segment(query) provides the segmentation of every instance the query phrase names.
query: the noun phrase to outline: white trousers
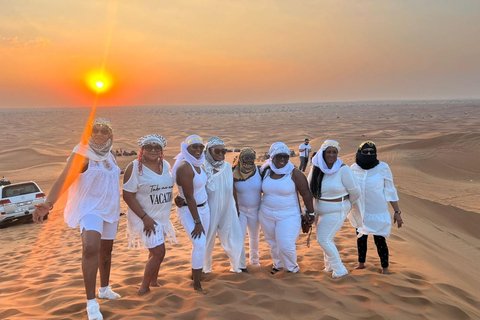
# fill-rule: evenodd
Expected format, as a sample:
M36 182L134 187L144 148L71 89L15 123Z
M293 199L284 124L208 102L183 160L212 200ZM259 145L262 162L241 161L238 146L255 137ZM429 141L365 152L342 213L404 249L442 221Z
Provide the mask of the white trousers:
M261 208L259 212L259 220L266 240L270 247L272 259L274 263L273 267L277 269L287 268L285 269L288 271L296 273L300 269L297 263L296 240L300 234L301 226L301 217L297 210L293 213L288 215L280 214L276 211L266 210L265 208Z
M180 208L177 207L177 216L185 230L193 246L191 254L191 265L192 269L202 269L204 265L205 254L206 250L206 235L208 231L210 220L210 213L209 208L207 203L202 207L197 208L201 222L205 232L205 234L201 234L200 238L192 239L191 233L195 227L195 223L193 218L188 208L188 206L184 206Z
M318 215L318 219L316 227L317 240L324 252L325 270L334 272L334 275L343 275L349 273L342 262L338 251L333 240L336 234L341 228L348 212L351 206L348 199L341 202L332 202L317 200L315 202L315 210Z
M258 207L253 209L245 210L241 210L239 218L242 231L243 242L245 245L245 241L248 227L249 243L249 264L255 266L259 266L259 228ZM246 264L245 247L243 247L240 262L240 268L246 268Z

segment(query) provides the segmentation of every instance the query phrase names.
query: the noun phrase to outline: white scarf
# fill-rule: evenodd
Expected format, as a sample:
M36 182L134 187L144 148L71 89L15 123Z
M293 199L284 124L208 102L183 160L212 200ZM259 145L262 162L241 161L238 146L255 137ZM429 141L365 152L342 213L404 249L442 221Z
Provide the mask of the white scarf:
M338 171L344 162L339 158L338 157L336 161L333 165L332 168L328 168L328 167L323 157L323 152L329 147L333 147L340 151L339 143L337 141L333 140L326 140L322 145L318 152L316 154L312 159L312 161L313 165L317 166L324 174L332 174Z
M110 137L106 142L101 145L98 145L94 143L92 138L89 139L88 145L83 143L79 143L74 147L73 152L81 155L87 158L98 162L107 160L109 154L112 149L113 141L113 137Z
M200 136L194 135L190 135L186 140L186 141L181 143L181 151L174 159L176 160L174 165L172 168L172 177L176 183L176 172L181 162L185 161L189 162L192 166L197 167L201 167L205 160L205 156L202 152L200 159L195 158L194 156L189 153L187 149L189 145L198 143L203 145L203 141Z
M284 167L280 168L276 168L272 160L273 160L274 156L278 154L285 153L289 155L290 151L286 145L282 142L276 142L271 145L269 152L270 154L270 158L265 161L265 162L260 169L262 173L266 168L270 167L272 171L276 174L281 175L288 174L293 171L295 167L294 166L290 161L290 159L288 162Z
M225 146L223 141L217 137L211 137L208 141L206 145L205 152L204 151L205 157L204 168L207 175L207 185L211 191L215 191L212 183L214 172L214 170L218 171L222 171L225 161L224 159L219 161L214 160L210 152L210 148L217 146Z

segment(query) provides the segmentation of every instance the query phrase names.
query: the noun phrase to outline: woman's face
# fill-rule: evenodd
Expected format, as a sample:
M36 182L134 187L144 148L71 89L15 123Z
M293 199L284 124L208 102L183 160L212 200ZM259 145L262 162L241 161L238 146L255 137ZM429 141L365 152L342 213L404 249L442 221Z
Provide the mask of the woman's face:
M219 146L215 146L210 148L209 151L212 157L215 161L221 161L225 159L226 149L224 146L220 145Z
M148 161L155 161L159 158L160 158L163 152L163 150L161 146L157 144L148 144L144 146L143 147L143 157Z
M363 155L374 155L376 154L375 149L371 148L366 148L362 149L360 153Z
M254 154L246 154L242 156L242 168L247 169L251 169L255 164L255 160L256 158Z
M92 129L92 137L95 144L99 144L100 145L106 142L110 137L110 131L108 127L107 126L103 126L95 125Z
M275 155L272 161L275 166L275 167L279 169L282 168L288 163L289 159L289 155L285 153L281 153L276 155Z
M192 144L187 147L187 151L193 156L197 159L200 159L203 151L205 147L204 145L199 143L194 143L196 144Z
M331 167L336 162L338 154L338 150L334 147L331 147L331 146L324 150L324 159L328 167Z

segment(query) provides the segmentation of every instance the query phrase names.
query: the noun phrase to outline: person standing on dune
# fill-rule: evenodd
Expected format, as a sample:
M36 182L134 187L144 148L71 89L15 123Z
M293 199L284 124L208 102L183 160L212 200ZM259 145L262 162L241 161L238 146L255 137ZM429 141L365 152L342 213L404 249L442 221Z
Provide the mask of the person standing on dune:
M311 149L311 147L309 144L309 140L310 139L306 138L303 143L299 146L300 164L299 169L300 171L305 172L308 162Z
M164 158L164 149L167 144L166 140L162 135L153 134L141 137L138 141L140 149L138 159L130 163L125 171L123 187L123 198L128 205L127 216L127 232L129 236L129 247L143 247L149 249L149 257L145 268L143 281L138 291L139 296L148 293L151 286L159 287L158 280L159 269L165 255L165 236L176 243L175 230L170 219L174 181L170 172L170 165Z
M205 159L204 168L207 174L207 186L208 200L211 216L209 230L207 233L207 237L204 273L212 273L212 256L217 234L221 245L229 257L231 267L230 271L237 273L243 272L240 268L240 257L242 252L243 246L241 227L234 195L234 183L231 165L225 159L226 150L224 142L217 137L211 137L206 145L205 152Z
M240 223L242 230L243 244L245 241L248 226L249 242L249 263L253 266L260 266L259 259L259 233L260 229L259 222L258 213L260 205L262 190L261 192L262 181L259 168L255 165L256 153L254 149L250 148L243 148L240 153L233 166L233 173L234 185L236 192L236 201L238 206ZM246 269L246 261L245 250L243 247L241 256L240 269Z
M185 205L177 207L177 216L191 241L193 246L191 256L192 277L194 290L203 291L201 284L201 277L204 264L206 248L206 234L208 230L210 222L210 209L208 203L208 196L206 190L207 176L203 167L205 156L203 152L205 146L201 137L197 135L190 135L185 141L181 143L181 152L175 157L176 161L172 169L172 175L178 186L179 193L179 197L184 200Z
M366 260L368 234L372 234L377 248L377 252L380 258L383 274L388 274L389 260L389 253L386 241L390 234L392 224L390 215L388 211L388 201L394 210L394 214L393 221L401 228L403 224L400 208L398 204L398 195L393 182L393 176L387 163L382 162L377 159L377 149L375 143L371 141L365 141L358 147L356 155L356 162L350 167L360 181L361 194L359 210L361 211L362 221L357 227L357 235L358 265L355 269L364 269Z
M287 146L281 142L276 142L271 145L269 152L270 158L265 161L261 168L263 198L260 205L259 216L260 223L266 240L269 245L271 255L273 262L271 274L273 274L283 269L293 273L297 273L301 269L297 263L296 240L298 238L301 228L301 216L302 212L299 201L298 193L302 196L307 212L306 218L309 223L313 222L314 216L314 211L311 194L308 188L308 183L304 174L289 161L289 156L290 152Z
M310 189L315 199L315 211L318 215L317 225L316 226L317 240L324 252L325 271L329 272L333 271L332 278L339 278L347 275L348 271L343 264L339 253L335 245L334 240L336 233L340 230L352 204L357 202L360 195L360 191L359 184L356 177L348 166L346 166L338 156L340 149L339 142L332 140L326 140L322 145L320 149L312 160L313 166L309 174L308 180L310 185Z
M117 299L121 296L114 292L109 285L112 247L117 231L120 212L120 191L119 182L120 170L112 153L113 131L110 121L103 119L95 119L91 125L91 135L87 144L81 143L76 146L68 160L66 166L54 184L45 202L37 205L33 215L34 223L43 223L44 218L53 208L55 203L65 191L69 189L68 198L64 213L65 220L69 227L74 228L80 226L82 241L82 269L87 299L87 312L89 320L103 320L99 305L95 298L95 292L97 268L100 272L100 278L101 286L98 292L99 299Z

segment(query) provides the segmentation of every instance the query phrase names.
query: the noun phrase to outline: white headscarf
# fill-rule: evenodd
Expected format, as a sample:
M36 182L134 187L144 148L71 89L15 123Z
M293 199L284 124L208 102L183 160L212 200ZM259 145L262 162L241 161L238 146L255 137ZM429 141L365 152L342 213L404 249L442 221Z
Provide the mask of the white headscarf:
M333 165L331 169L329 169L323 157L323 152L329 147L333 147L337 149L339 153L340 152L340 148L338 142L334 140L325 140L321 147L314 157L312 159L312 163L319 168L325 174L332 174L338 171L342 165L343 163L341 159L337 158L336 162Z
M163 148L165 148L167 144L167 143L166 139L162 136L157 134L150 134L152 135L148 135L141 137L138 141L139 148L140 147L142 147L148 144L155 144L159 145Z
M219 161L214 160L209 150L211 148L217 146L225 146L225 143L220 138L216 137L211 137L208 141L206 145L205 152L204 150L206 160L209 164L215 168L218 168L222 166L225 160L224 159Z
M275 166L272 160L275 156L275 155L284 153L289 155L290 151L286 144L282 142L276 142L271 145L269 152L270 156L270 158L265 161L260 170L262 172L268 167L270 167L272 171L276 174L280 175L284 174L288 174L293 171L295 167L294 166L289 160L287 164L283 167L279 169L275 167Z
M172 176L176 182L176 172L179 166L182 161L187 161L192 165L196 167L201 167L205 160L205 156L202 152L200 159L195 158L194 156L189 153L187 149L189 145L196 144L204 144L202 138L197 135L190 135L185 141L181 143L181 152L173 159L177 160L172 168Z
M87 158L97 162L106 160L112 148L113 142L113 130L110 121L102 118L98 118L93 121L91 125L92 129L94 125L100 126L104 126L108 128L110 136L107 141L100 145L96 144L91 136L87 145L81 142L74 147L73 152L84 156Z
M225 146L223 141L217 137L211 137L207 142L204 154L205 154L205 159L204 167L207 177L207 186L211 191L215 191L215 187L213 183L210 182L213 180L214 173L214 169L220 171L225 162L225 160L216 161L211 154L209 149L216 146Z

